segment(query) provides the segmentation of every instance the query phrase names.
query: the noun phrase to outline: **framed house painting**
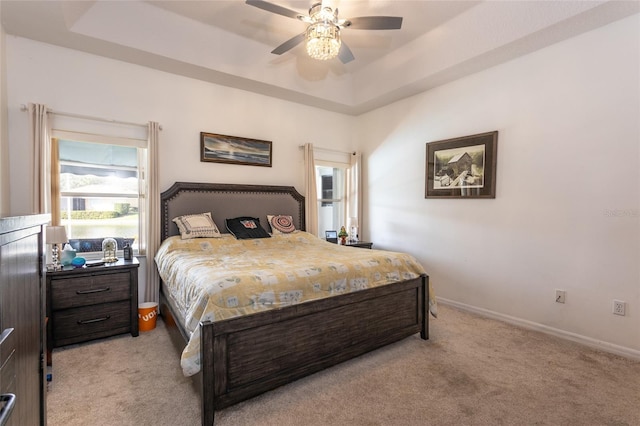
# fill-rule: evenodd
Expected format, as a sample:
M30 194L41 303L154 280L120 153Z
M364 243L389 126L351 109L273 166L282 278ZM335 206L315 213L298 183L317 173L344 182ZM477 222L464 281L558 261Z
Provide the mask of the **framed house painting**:
M247 165L270 167L272 166L272 142L268 141L216 134L212 133L200 132L201 162L212 162Z
M491 132L438 141L426 143L426 167L425 198L495 198L496 182L496 168L498 131Z

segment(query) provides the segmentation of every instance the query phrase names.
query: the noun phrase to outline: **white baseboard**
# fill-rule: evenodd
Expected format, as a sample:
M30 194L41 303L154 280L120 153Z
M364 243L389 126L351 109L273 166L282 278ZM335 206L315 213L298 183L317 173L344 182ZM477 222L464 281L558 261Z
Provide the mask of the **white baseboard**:
M640 360L640 351L591 338L551 327L541 324L478 307L462 303L445 298L437 297L437 302L444 305L448 305L486 317L498 320L528 329L537 331L579 343L596 349L622 356L636 360Z

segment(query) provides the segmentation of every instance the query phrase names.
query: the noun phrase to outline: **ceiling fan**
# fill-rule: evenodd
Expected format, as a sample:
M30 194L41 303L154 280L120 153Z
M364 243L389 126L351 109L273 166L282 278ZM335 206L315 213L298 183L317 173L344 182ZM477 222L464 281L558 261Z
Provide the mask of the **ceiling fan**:
M274 49L271 53L280 55L288 51L302 42L306 40L306 48L309 55L315 59L326 60L337 56L342 63L346 64L354 59L353 54L349 48L341 39L340 31L345 28L368 30L386 30L401 29L403 17L381 16L374 16L358 17L350 19L339 19L337 10L327 6L323 6L322 2L313 4L309 10L308 16L292 10L263 0L246 0L246 4L274 13L299 20L308 24L306 31L286 41Z

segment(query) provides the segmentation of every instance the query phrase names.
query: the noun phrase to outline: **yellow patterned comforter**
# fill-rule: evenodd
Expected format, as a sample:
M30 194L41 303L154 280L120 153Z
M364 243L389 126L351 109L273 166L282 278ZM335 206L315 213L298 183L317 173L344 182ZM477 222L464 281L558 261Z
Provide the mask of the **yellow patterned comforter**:
M200 334L198 324L202 321L216 321L364 289L415 278L426 272L412 255L387 251L359 249L329 243L303 231L296 231L289 234L278 234L262 239L238 240L226 233L220 238L204 238L183 240L178 236L170 237L163 242L155 257L160 276L179 316L191 337L180 358L184 375L189 376L199 372Z

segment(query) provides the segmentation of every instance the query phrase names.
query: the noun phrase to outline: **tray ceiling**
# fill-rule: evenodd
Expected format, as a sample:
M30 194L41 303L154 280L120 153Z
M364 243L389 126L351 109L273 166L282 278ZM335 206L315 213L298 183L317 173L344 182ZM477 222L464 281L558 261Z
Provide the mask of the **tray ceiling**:
M512 1L324 0L332 7L337 7L341 17L387 15L404 17L401 30L386 31L345 29L341 35L356 57L354 61L343 65L338 59L319 61L309 58L301 45L280 56L270 54L271 49L306 29L303 22L249 6L243 0L221 1L24 1L2 0L0 4L3 27L6 33L116 59L156 69L339 112L356 115L520 56L640 11L640 1ZM284 0L269 1L305 14L313 2Z

